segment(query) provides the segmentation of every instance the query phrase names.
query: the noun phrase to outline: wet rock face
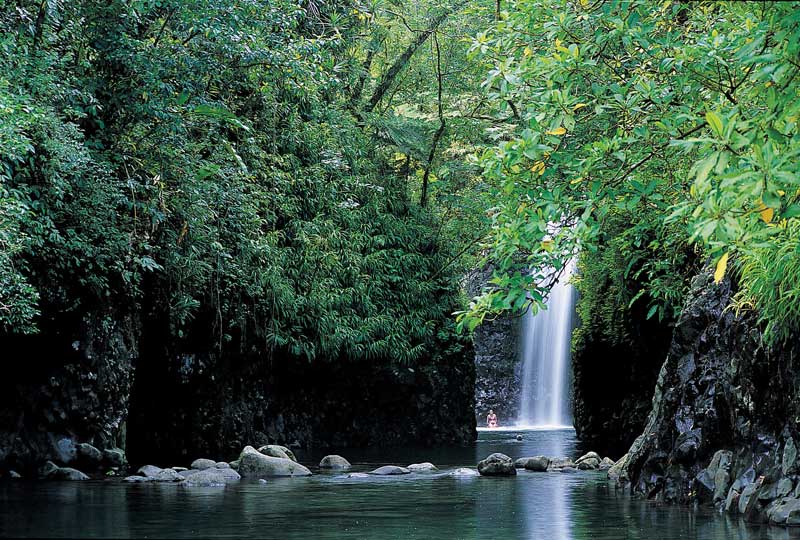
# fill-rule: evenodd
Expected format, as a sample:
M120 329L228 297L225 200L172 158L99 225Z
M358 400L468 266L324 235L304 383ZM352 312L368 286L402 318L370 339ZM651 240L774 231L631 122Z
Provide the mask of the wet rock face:
M764 348L758 327L747 313L737 318L730 308L731 286L727 280L716 286L708 273L693 279L691 292L675 330L669 353L659 375L646 428L633 444L622 468L614 467L616 475L628 484L635 494L667 502L707 504L752 520L785 524L800 517L797 488L798 454L796 445L798 398L793 389L799 387L791 361L795 353L793 344L786 344L779 351Z
M500 317L494 320L485 322L474 331L473 338L476 376L475 383L475 414L478 426L485 426L488 411L493 409L498 418L500 425L507 425L514 422L518 416L519 410L522 370L518 346L520 330L519 318L509 317ZM476 296L491 276L490 268L472 272L467 278L467 291L470 296Z
M513 476L517 474L515 463L509 456L501 453L494 453L477 463L477 469L480 475L485 476Z
M127 416L134 360L137 356L136 323L133 318L107 313L89 313L80 318L42 321L40 334L33 336L0 336L4 356L14 361L6 362L4 376L0 378L0 466L30 471L48 458L60 464L78 463L82 466L100 467L103 460L102 450L125 445L125 420Z

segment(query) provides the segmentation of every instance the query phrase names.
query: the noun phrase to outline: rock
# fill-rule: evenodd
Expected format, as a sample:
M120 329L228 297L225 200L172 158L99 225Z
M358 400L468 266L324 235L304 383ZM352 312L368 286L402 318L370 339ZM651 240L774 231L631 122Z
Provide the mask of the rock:
M90 444L86 443L82 443L77 446L78 457L82 461L94 464L99 464L103 458L103 454L96 448Z
M187 470L180 471L176 471L181 477L185 479L195 474L200 472L200 470L196 469L185 469Z
M268 483L267 480L263 479L259 479L259 483L262 484L266 484Z
M323 469L338 469L343 470L351 468L351 465L348 460L338 455L327 455L319 462L319 467Z
M606 457L600 462L599 466L599 470L603 471L605 470L609 470L615 463L614 461L607 457Z
M745 518L750 518L757 509L758 507L758 498L757 493L763 485L764 477L760 477L754 482L746 486L739 497L738 504L739 513L745 516Z
M437 471L438 469L436 466L429 462L425 462L421 463L416 463L408 465L406 468L413 472Z
M9 470L8 475L9 478L12 479L20 479L22 478L20 474L13 470Z
M129 483L141 483L154 482L156 478L137 475L134 475L126 477L121 481Z
M563 473L572 473L577 472L578 469L574 467L566 466L568 467L563 467L557 470L560 472Z
M238 470L239 466L239 461L237 458L237 460L230 462L229 463L232 469L237 470Z
M398 466L388 465L377 468L368 474L377 475L400 475L409 474L411 471L407 468Z
M589 452L577 459L575 463L578 469L583 470L593 470L598 469L601 462L600 456L595 452Z
M551 459L548 470L553 471L557 471L563 468L567 467L571 468L575 468L575 463L571 459L566 457L556 458Z
M162 469L153 465L144 465L137 470L137 475L138 475L150 478L155 478L162 470Z
M51 477L61 480L76 481L80 481L89 480L88 476L82 472L76 469L68 467L59 468Z
M369 474L363 473L351 473L347 475L347 478L368 478L369 476Z
M518 441L522 441L523 437L522 436L518 434L517 436L516 434L516 440Z
M189 487L223 487L226 483L226 479L221 470L210 468L205 469L195 469L196 473L189 475L181 484Z
M477 464L477 469L480 474L486 476L511 476L517 474L514 462L509 456L501 453L494 453L489 456Z
M51 461L47 461L39 468L39 477L44 479L45 478L49 478L57 473L59 467Z
M230 464L226 462L223 461L215 463L215 468L218 469L227 469L231 468Z
M797 463L797 449L794 441L792 437L789 437L785 444L782 456L781 471L784 476L798 472Z
M549 457L540 455L540 456L518 458L515 462L515 467L538 472L542 472L547 471L551 461Z
M183 476L181 476L178 472L171 469L162 469L152 478L157 482L179 482L184 480Z
M305 467L289 459L267 456L250 446L246 446L240 455L238 471L243 477L254 477L256 478L274 476L310 476L312 473Z
M215 468L216 462L212 460L203 458L200 458L193 461L190 466L191 469L199 470L203 470L213 468Z
M278 458L289 459L292 461L297 462L297 460L293 452L288 448L284 446L278 445L265 445L258 448L257 451L265 455Z
M741 493L732 487L731 487L725 500L723 508L727 512L735 513L738 509L738 501Z
M793 498L785 498L777 501L767 509L767 517L770 523L783 525L786 524L796 524L800 516L800 500ZM793 518L794 523L788 523L790 516Z
M449 476L462 477L475 477L480 475L475 469L467 468L458 468L451 472Z
M778 482L767 485L766 484L759 490L758 499L762 501L771 501L777 499L782 499L791 493L793 488L793 483L791 479L787 478L781 478Z
M183 472L188 470L188 468L179 466L175 466L171 467L171 469L177 472Z
M103 459L111 466L121 467L127 464L127 460L124 451L118 448L112 448L103 450Z
M616 462L608 470L607 476L610 480L617 481L621 478L629 457L629 454L626 454Z
M66 463L69 463L75 460L77 456L77 447L75 442L72 438L64 437L57 441L55 446L59 461Z

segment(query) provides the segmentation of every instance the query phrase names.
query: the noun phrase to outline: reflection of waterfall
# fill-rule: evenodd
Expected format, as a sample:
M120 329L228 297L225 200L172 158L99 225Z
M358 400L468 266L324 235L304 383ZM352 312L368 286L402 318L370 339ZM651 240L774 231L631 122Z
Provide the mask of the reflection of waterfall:
M523 366L522 383L518 424L524 426L571 426L572 422L569 400L570 339L573 327L575 298L575 291L568 281L574 269L574 262L569 262L558 282L552 288L547 301L547 310L540 310L534 317L529 310L524 316L521 337L522 341L521 356Z

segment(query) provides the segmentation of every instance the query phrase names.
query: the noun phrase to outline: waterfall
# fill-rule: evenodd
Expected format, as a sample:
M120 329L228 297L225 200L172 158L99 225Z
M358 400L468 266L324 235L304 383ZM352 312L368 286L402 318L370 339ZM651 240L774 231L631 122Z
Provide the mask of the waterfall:
M521 359L523 367L519 415L517 422L518 426L543 426L564 427L572 425L569 385L570 355L570 343L573 326L576 290L568 282L574 270L574 264L571 260L567 265L559 280L552 288L547 301L547 310L541 310L534 316L529 309L524 316L521 335Z

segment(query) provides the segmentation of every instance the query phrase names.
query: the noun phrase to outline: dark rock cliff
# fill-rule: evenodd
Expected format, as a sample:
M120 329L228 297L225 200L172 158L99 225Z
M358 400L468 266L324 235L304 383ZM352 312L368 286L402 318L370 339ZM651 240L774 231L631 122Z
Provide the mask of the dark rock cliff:
M794 366L798 343L792 343L777 347L766 347L752 314L737 315L731 306L731 283L714 284L711 274L705 273L695 279L674 333L668 356L660 371L647 424L625 458L622 476L634 494L666 502L708 504L734 514L743 514L747 519L782 524L800 524L800 464L797 451L799 420L798 391L800 380Z
M504 315L492 320L487 320L476 329L473 335L473 342L475 358L475 417L479 426L485 426L488 410L494 410L501 425L512 423L518 418L520 399L522 368L518 348L520 328L520 321L518 317ZM491 277L491 269L487 267L471 272L466 279L467 293L471 296L478 295Z

